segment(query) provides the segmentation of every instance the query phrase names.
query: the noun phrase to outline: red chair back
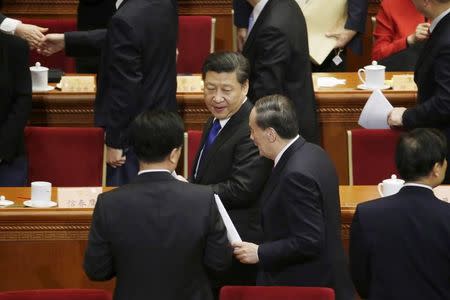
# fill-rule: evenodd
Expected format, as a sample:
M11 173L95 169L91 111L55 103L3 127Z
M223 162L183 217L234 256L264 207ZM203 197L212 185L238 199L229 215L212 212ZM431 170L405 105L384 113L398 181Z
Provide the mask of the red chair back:
M192 174L195 157L200 147L201 139L202 135L202 131L198 130L188 130L186 134L185 132L184 151L184 175L187 179L191 173Z
M335 298L334 290L330 288L318 287L300 287L278 286L224 286L220 291L220 300L294 300L334 300Z
M51 182L53 186L67 187L86 186L102 186L103 170L104 132L102 128L76 128L54 127L25 127L25 139L27 148L29 169L28 176L29 182L36 181L47 181Z
M112 298L111 293L107 291L103 290L95 289L43 289L41 290L28 290L16 291L0 292L0 300L111 300Z
M29 62L30 66L35 65L35 63L39 61L41 65L49 68L53 68L60 69L65 72L70 73L75 73L76 71L74 58L65 55L64 51L59 52L52 55L48 57L38 54L35 49L30 52ZM75 18L69 19L45 19L25 18L21 18L21 22L35 25L49 29L47 33L63 33L69 31L77 31L77 22Z
M177 73L201 73L201 69L205 59L211 52L211 40L214 39L212 32L213 17L208 16L179 16L179 22L178 45L179 55L177 61Z
M386 129L354 129L347 131L348 135L349 173L350 185L372 185L377 184L386 178L390 178L392 174L398 174L395 162L395 151L397 142L400 135L401 131Z

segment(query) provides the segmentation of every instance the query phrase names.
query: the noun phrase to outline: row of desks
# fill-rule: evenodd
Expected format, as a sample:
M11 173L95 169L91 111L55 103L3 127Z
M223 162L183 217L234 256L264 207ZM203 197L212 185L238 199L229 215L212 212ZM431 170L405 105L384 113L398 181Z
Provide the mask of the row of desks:
M30 188L0 188L0 193L16 203L13 207L0 209L0 264L1 268L0 291L20 289L59 288L103 288L112 290L114 282L92 283L83 273L82 265L92 213L92 209L74 209L52 208L43 209L27 208L22 205L23 201L30 198ZM379 197L376 186L340 186L341 207L342 215L342 238L346 248L348 244L349 230L354 210L358 203ZM57 200L57 191L54 187L52 194L52 200Z
M355 87L360 83L356 73L313 73L315 83L318 77L334 77L346 80L346 84L330 88L320 88L315 84L315 93L317 104L317 111L321 135L321 144L331 157L337 169L341 184L348 184L348 172L347 139L346 130L359 127L357 121L364 105L371 92L366 90L359 90ZM56 90L46 93L37 93L33 95L33 109L30 124L36 126L93 126L93 111L94 93L65 93ZM205 121L210 115L203 101L203 93L177 93L177 99L180 113L187 129L201 129ZM391 103L395 106L413 106L416 100L416 91L399 91L387 90L383 92ZM387 73L386 78L390 79L395 73Z

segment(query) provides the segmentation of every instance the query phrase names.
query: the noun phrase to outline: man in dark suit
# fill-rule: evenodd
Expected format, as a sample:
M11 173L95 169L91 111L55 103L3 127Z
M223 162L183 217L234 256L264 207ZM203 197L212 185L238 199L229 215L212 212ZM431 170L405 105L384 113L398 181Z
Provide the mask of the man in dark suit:
M350 48L354 53L361 55L362 53L362 35L364 34L368 7L368 0L348 0L347 15L347 19L343 30L328 33L327 36L336 38L337 42L335 52L331 52L330 54L320 66L312 65L312 72L330 72L345 71L345 53L346 47ZM237 34L237 42L239 51L243 49L243 45L247 36L247 32L249 17L252 11L252 6L244 0L233 0L234 16L234 22L236 27L238 27ZM339 54L343 62L336 64L332 59L340 52L339 49L343 49L344 53ZM300 3L302 0L298 0ZM319 18L322 16L316 16Z
M290 98L293 102L298 118L300 132L305 139L310 142L319 143L319 136L316 112L316 107L311 74L306 26L304 17L297 3L293 0L249 0L254 8L252 15L254 24L250 30L242 52L250 62L251 71L248 97L254 103L263 96L274 94L282 94Z
M205 104L213 116L209 118L204 127L200 150L197 154L191 176L193 183L208 185L221 199L241 237L249 241L260 242L261 234L259 203L258 198L273 164L268 160L259 156L257 148L250 139L250 130L248 124L248 118L253 105L246 98L248 88L249 64L246 58L239 53L231 52L211 53L204 63L202 71L203 75ZM222 285L255 285L256 267L241 264L234 259L232 268L227 273L217 276L215 293ZM213 142L211 139L213 133L217 133Z
M49 34L40 46L40 52L49 55L65 48L68 55L73 56L82 56L91 55L101 52L101 60L97 92L95 104L95 124L105 128L106 133L107 159L108 164L107 185L117 186L126 183L137 174L138 166L137 160L132 149L128 147L127 134L127 129L130 122L138 113L148 109L158 108L173 111L177 111L176 92L176 44L178 25L177 2L173 0L123 0L116 3L118 10L112 18L107 30L99 29L91 31L73 32L63 34Z
M397 194L359 204L356 209L350 231L350 264L352 277L356 288L362 298L392 300L402 299L415 300L450 299L450 204L437 198L431 189L442 183L447 165L446 157L447 151L445 137L439 130L419 128L405 134L400 138L396 152L396 163L398 171L406 183Z
M260 245L244 242L233 244L235 256L243 263L252 264L259 263L259 271L256 285L289 286L320 286L334 288L337 300L353 300L354 293L348 272L340 234L340 207L338 181L335 169L328 155L318 146L307 142L299 135L295 113L291 102L285 97L278 94L264 97L257 101L250 114L249 123L251 130L251 136L261 155L274 161L274 168L267 182L260 198L262 208L262 223L264 239Z
M27 170L28 166L27 161L24 140L24 129L31 111L31 78L28 66L28 54L29 50L26 42L17 37L5 34L0 32L0 137L0 186L27 186Z
M208 188L179 181L172 176L180 157L183 140L184 127L181 118L174 112L152 111L143 113L137 117L130 129L130 137L140 164L140 174L129 184L99 195L95 208L85 256L84 267L86 274L93 280L106 280L116 277L115 300L157 299L161 300L178 299L190 299L194 300L212 299L211 289L206 271L210 269L218 271L226 269L231 262L231 251L223 222L217 208L212 191Z
M430 127L437 128L443 131L447 137L447 141L450 146L450 0L412 0L416 7L425 17L431 21L430 30L430 36L424 46L416 65L414 79L418 88L417 99L418 104L414 107L407 109L403 107L394 108L389 115L388 120L389 125L394 126L402 126L408 129L423 127ZM450 184L450 173L448 169L444 183ZM450 156L446 158L449 160Z

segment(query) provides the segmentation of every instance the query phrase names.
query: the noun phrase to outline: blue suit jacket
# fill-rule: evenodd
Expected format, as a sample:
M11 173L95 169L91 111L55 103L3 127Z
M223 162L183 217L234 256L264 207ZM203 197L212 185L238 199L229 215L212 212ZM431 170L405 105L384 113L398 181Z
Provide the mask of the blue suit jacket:
M344 28L357 31L359 33L349 42L348 46L351 50L358 54L362 54L362 35L365 31L366 17L367 17L368 1L366 0L348 0L348 12L347 21ZM253 8L247 1L243 0L233 0L234 18L234 24L239 28L248 28L248 19L251 12Z
M406 186L402 188L397 194L358 205L351 225L350 242L350 264L352 277L356 288L362 298L392 300L402 299L415 300L450 299L450 204L437 199L431 190L421 187Z

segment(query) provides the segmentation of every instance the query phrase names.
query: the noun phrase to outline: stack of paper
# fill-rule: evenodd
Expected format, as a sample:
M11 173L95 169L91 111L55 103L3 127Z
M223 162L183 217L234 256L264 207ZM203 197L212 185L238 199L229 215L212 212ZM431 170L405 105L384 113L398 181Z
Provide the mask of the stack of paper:
M385 97L380 90L374 90L365 105L359 119L358 124L363 127L369 129L386 129L390 128L387 122L388 115L393 108L393 107Z

